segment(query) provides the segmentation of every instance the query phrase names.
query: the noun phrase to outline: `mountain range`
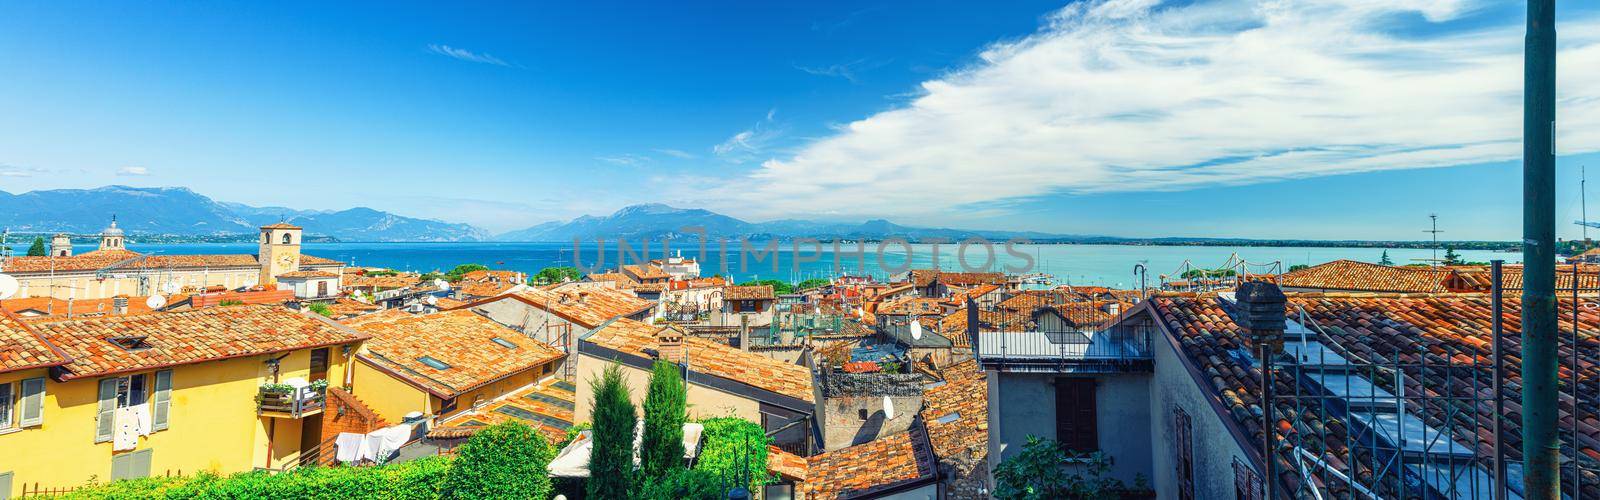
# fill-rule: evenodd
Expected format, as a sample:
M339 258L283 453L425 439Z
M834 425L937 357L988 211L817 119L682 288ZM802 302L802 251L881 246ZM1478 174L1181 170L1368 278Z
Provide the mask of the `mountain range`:
M939 238L953 241L972 237L1058 239L1068 236L1031 232L986 231L902 226L885 220L845 223L790 219L761 222L749 222L707 210L654 204L631 205L606 216L587 215L567 221L554 221L496 235L473 225L402 216L361 206L344 210L304 210L273 206L260 207L230 202L220 202L183 187L144 188L115 185L92 189L42 190L16 194L0 191L0 227L14 232L96 234L105 227L114 213L121 228L133 235L208 236L253 235L259 226L284 221L304 227L308 237L346 241L490 241L569 242L575 238L586 241L605 240L652 241L699 238L699 233L683 231L687 227L703 228L708 238L788 239L799 238L870 240L897 237L915 241Z
M401 216L364 207L335 211L298 210L280 207L254 207L237 203L219 202L188 189L179 187L145 188L113 185L94 189L40 190L15 195L0 190L0 226L14 232L96 234L108 225L111 216L117 216L118 226L133 235L213 236L253 235L260 225L283 221L303 226L308 236L350 241L473 241L489 239L490 233L472 225Z

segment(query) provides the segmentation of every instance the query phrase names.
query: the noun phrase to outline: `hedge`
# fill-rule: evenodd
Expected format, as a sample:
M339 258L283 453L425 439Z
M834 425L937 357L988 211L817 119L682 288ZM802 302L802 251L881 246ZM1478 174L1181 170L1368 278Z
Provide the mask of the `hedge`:
M329 499L435 499L450 468L450 459L442 457L429 457L405 463L368 467L311 467L278 474L263 472L245 472L224 477L206 473L200 475L135 479L91 486L74 491L66 498L111 500L156 498L175 499L231 499L254 498Z

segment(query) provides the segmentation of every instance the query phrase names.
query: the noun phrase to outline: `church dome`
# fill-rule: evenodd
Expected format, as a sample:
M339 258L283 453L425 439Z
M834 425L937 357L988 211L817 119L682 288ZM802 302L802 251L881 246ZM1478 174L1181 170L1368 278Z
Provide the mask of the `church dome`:
M114 217L109 226L102 231L102 236L122 236L124 233L122 229L118 227Z

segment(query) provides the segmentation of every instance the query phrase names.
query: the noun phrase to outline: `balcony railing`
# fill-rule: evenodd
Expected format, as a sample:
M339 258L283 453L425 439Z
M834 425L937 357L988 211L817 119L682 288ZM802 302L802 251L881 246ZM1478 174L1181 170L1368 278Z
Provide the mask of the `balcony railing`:
M325 387L291 387L280 384L269 384L261 387L257 397L259 415L280 418L301 418L321 413L325 406Z
M1149 371L1153 365L1152 339L1157 338L1154 325L1138 321L1131 321L1097 328L1036 328L1025 330L976 331L973 338L975 354L984 365L1007 371L1053 372L1094 372Z

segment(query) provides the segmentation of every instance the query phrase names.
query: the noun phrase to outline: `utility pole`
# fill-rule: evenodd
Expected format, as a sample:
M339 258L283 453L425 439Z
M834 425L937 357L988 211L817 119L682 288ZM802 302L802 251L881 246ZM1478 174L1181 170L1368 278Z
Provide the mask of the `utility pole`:
M1437 213L1430 213L1429 215L1431 222L1431 229L1423 231L1432 235L1432 257L1430 260L1430 266L1437 266L1439 261L1438 258L1438 233L1443 232L1443 231L1437 229Z
M1586 214L1586 166L1580 166L1580 195L1581 219L1585 222L1589 221ZM1586 246L1589 240L1587 236L1588 225L1584 224L1579 224L1582 229L1582 236Z
M1556 33L1554 26L1554 0L1529 0L1525 43L1523 148L1524 170L1524 281L1521 312L1522 328L1523 417L1522 436L1524 497L1530 500L1557 500L1560 496L1557 397L1557 355L1555 287L1554 206Z

